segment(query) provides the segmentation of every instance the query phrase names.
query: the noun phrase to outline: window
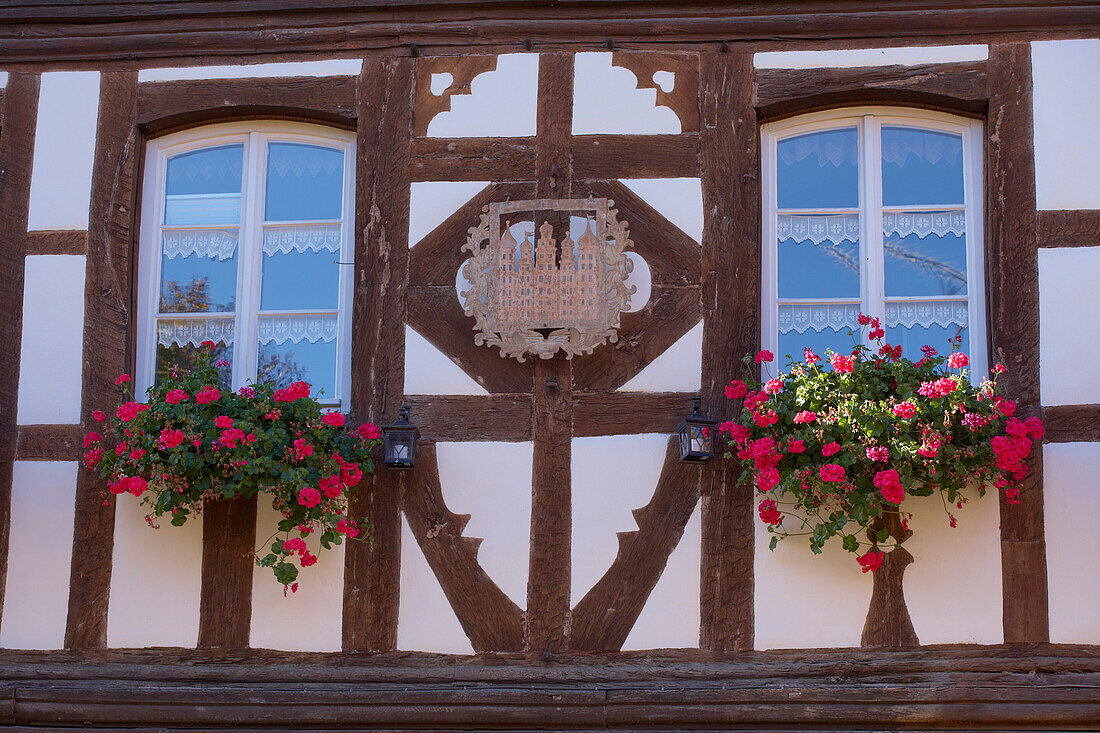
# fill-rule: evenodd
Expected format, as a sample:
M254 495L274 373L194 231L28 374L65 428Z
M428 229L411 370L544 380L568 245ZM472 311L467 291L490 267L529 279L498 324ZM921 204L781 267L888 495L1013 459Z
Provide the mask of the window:
M902 345L905 357L919 361L924 343L946 354L950 338L959 336L977 374L986 368L981 180L982 123L931 112L876 108L807 115L762 128L763 222L762 344L765 348L801 359L804 346L822 355L827 347L846 354L853 346L847 331L860 332L856 319L860 311L880 318L886 330L886 342Z
M217 343L217 358L228 362L223 387L235 389L253 382L271 381L282 387L296 380L309 381L322 403L347 407L350 377L350 303L352 275L353 242L354 138L351 134L316 126L288 123L233 123L200 128L154 140L147 147L140 248L137 386L140 394L175 365L186 366L203 340Z

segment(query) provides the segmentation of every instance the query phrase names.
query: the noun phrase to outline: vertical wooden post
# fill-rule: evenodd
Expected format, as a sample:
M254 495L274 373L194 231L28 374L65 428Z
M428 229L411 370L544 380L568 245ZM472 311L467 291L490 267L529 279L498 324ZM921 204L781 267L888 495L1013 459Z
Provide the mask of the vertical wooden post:
M533 651L563 651L569 645L571 561L571 501L572 365L562 354L549 360L535 359L533 385L533 458L530 550L527 603L526 646ZM536 149L537 194L541 198L569 198L571 190L571 140L573 85L573 55L566 53L541 54L539 59L538 122Z
M12 72L3 95L3 106L0 121L0 341L5 345L0 351L0 620L2 616L6 581L14 459L16 450L18 385L21 351L22 313L30 183L38 105L40 78L38 74Z
M405 295L408 280L409 172L415 65L413 58L372 57L365 59L359 82L356 177L356 236L354 285L351 406L355 419L380 423L395 418L404 393ZM349 542L346 550L343 611L343 650L348 651L390 650L396 648L400 573L402 474L388 471L376 460L376 472L365 479L348 513L368 527L374 542Z
M1025 42L991 46L989 56L990 97L987 136L987 203L988 207L987 260L990 326L994 363L1002 360L1009 371L1001 378L1017 403L1020 417L1040 414L1039 375L1038 217L1036 209L1030 44ZM1020 488L1019 505L1010 505L1000 495L1000 516L1004 642L1045 642L1049 640L1046 562L1044 527L1042 446L1036 446L1029 462L1032 469Z
M203 649L236 649L249 647L250 641L254 563L253 558L256 536L257 498L239 498L212 501L205 504L203 514L203 553L202 557L199 630L197 647Z
M723 393L723 384L739 374L741 356L757 349L759 342L760 256L760 186L757 125L752 97L753 75L752 54L703 53L700 71L701 166L704 217L702 298L704 317L702 379L704 407L710 416L728 420L733 409ZM738 484L739 474L727 461L716 460L704 466L702 480L701 628L700 646L716 650L748 650L753 646L753 563L754 541L752 487Z
M91 188L87 249L83 356L82 421L90 426L92 412L116 401L120 392L113 380L128 369L132 304L133 226L139 136L136 129L137 71L105 72L101 74L99 110ZM69 603L65 643L66 648L80 649L101 648L106 645L106 626L112 567L114 528L114 501L103 503L103 482L88 471L78 473Z

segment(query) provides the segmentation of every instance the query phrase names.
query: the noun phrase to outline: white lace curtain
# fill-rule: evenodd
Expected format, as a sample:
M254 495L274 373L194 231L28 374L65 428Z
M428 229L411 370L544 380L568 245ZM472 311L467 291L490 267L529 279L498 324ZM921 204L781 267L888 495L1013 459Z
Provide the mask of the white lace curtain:
M860 230L859 214L805 215L779 214L777 220L777 241L791 239L798 243L810 242L817 245L827 242L838 244L843 242L858 243ZM922 239L932 234L942 237L949 235L964 237L966 230L965 211L883 213L883 231L886 236L895 235L902 238L914 235Z
M263 233L263 250L266 255L328 251L338 255L343 241L340 224L321 224L317 225L290 225L266 227ZM164 255L169 258L195 256L223 261L232 259L238 246L238 229L165 229L162 233L162 246Z
M886 328L899 327L910 328L916 326L928 327L936 325L946 328L954 326L967 327L969 318L968 301L934 301L930 302L886 302L885 323Z
M280 345L288 342L296 344L305 341L311 343L335 341L338 329L337 314L291 314L275 316L261 316L258 322L258 339L261 344L273 344ZM158 343L162 346L188 346L197 347L204 341L229 344L233 342L235 331L235 320L233 316L220 317L163 319L158 322Z
M821 331L829 329L839 332L850 330L856 331L860 329L857 318L862 306L855 304L799 303L797 304L780 304L778 315L780 333L804 333L808 330ZM886 302L884 325L888 328L911 328L915 326L928 327L936 325L946 328L967 326L969 316L967 300L948 301Z
M962 151L962 141L959 135L922 130L884 127L881 148L882 161L900 166L905 164L909 156L913 155L926 163L934 164L946 159L951 165L957 165ZM814 156L820 167L858 164L859 154L857 136L853 128L840 128L823 133L813 133L781 140L776 148L783 165L789 166Z

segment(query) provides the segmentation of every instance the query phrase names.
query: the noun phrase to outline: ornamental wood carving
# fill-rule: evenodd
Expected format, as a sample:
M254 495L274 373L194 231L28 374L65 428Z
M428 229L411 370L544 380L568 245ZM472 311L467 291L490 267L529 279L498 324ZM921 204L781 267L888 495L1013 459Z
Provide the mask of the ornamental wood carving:
M461 270L471 289L461 292L465 314L475 318L475 344L499 347L501 355L523 362L529 354L550 360L560 349L568 358L592 352L596 347L617 340L620 313L626 310L635 287L625 285L633 264L624 252L632 246L626 221L619 221L611 199L592 198L584 199L543 199L495 203L484 206L479 225L471 229L463 250L471 253ZM533 224L541 219L536 241ZM578 222L583 230L574 241Z

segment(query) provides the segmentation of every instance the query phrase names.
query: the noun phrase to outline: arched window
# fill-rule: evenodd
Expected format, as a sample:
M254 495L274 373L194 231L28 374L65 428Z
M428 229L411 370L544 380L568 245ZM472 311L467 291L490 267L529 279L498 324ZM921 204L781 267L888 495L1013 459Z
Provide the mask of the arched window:
M320 126L278 122L213 124L157 139L147 145L143 191L138 283L137 386L140 394L176 364L186 366L203 340L216 343L218 359L229 363L222 386L234 389L259 381L274 381L279 387L301 379L310 382L322 402L347 409L350 378L350 306L353 268L347 265L353 258L354 135Z
M905 356L916 362L925 343L947 354L951 337L960 337L976 374L987 370L983 265L982 123L935 112L868 107L811 114L762 127L763 221L762 343L765 348L800 359L805 346L823 356L826 348L846 354L853 346L848 330L859 332L856 317L860 311L881 318L887 342L903 346Z

